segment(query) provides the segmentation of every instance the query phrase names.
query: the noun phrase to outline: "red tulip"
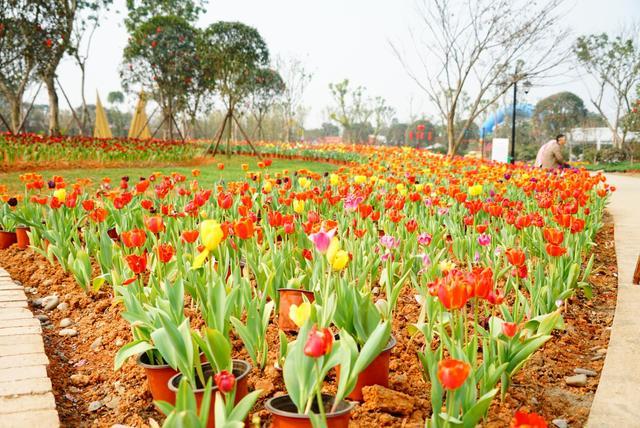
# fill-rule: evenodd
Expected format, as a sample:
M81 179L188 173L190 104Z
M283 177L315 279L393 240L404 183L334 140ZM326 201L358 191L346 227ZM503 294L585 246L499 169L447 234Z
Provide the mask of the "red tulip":
M517 324L512 322L504 322L502 325L502 331L504 335L511 338L512 337L517 333Z
M134 229L130 231L125 231L121 233L122 241L127 248L142 247L146 241L146 232L141 229Z
M171 244L167 243L163 243L159 245L157 249L158 255L159 260L163 263L168 263L171 259L175 253L175 250Z
M136 274L140 274L146 270L147 262L146 253L141 256L133 254L126 256L126 260L131 270Z
M249 219L244 218L240 220L234 224L234 231L235 235L242 239L248 239L252 237L254 233L254 226L253 222Z
M558 246L562 244L564 237L563 231L557 229L551 228L544 228L543 231L544 240L551 244Z
M236 380L234 375L225 370L215 374L214 378L217 388L222 392L226 394L232 391L235 385Z
M457 273L452 272L443 279L438 288L437 294L439 299L445 308L450 309L460 309L465 305L469 297L467 291L467 284L463 277Z
M151 200L145 199L141 201L140 200L140 204L145 210L149 210L153 207L153 203Z
M89 199L82 202L82 207L87 211L92 211L95 207L95 203L93 200Z
M226 210L231 208L233 204L233 196L231 193L227 192L223 192L218 195L217 199L218 205L221 208Z
M545 246L547 254L553 257L558 257L564 255L567 251L568 250L564 247L550 243Z
M307 339L304 349L305 356L306 355L313 358L318 358L331 352L333 341L333 335L328 328L323 328L322 330L318 330L314 325Z
M528 413L519 409L515 414L510 424L510 428L547 428L547 424L545 420L539 415L535 413Z
M510 248L505 251L507 259L512 266L516 267L520 267L524 265L526 260L525 259L525 255L523 251L519 249Z
M192 243L196 241L199 235L199 234L198 230L186 230L188 231L183 231L181 235L181 240L185 243Z
M463 361L448 358L439 362L438 365L437 377L444 388L450 390L455 390L464 384L470 372L470 365Z
M165 227L163 222L163 218L160 216L154 216L146 218L145 217L144 223L148 230L155 234L159 234L160 232L164 231Z
M105 221L108 213L106 209L98 207L89 214L89 218L93 221L97 223L99 223Z
M413 219L409 220L408 219L405 223L405 227L408 232L411 233L412 233L417 229L418 225L417 221Z

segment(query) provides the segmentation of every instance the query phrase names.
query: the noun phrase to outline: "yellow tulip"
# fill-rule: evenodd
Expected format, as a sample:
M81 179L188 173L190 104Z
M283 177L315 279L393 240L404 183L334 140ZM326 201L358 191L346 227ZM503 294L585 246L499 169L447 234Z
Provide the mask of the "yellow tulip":
M299 306L294 304L290 306L289 311L289 317L297 326L301 328L306 322L310 316L311 312L311 304L306 301Z
M331 174L330 177L330 183L332 186L336 186L339 184L340 180L339 176L336 174Z
M338 271L344 269L347 264L349 260L349 254L344 250L338 250L333 258L333 260L331 263L333 270Z
M209 219L211 220L206 220L201 223L200 234L201 239L202 243L207 250L211 251L215 250L222 240L224 236L224 234L220 224L215 220Z
M193 264L193 268L198 268L203 265L211 251L215 250L222 240L224 236L224 234L220 225L217 221L211 219L202 221L200 231L200 239L205 248L194 260Z
M442 260L438 265L441 271L450 271L456 267L456 264L453 262L449 260Z
M300 177L298 180L298 182L301 188L305 189L309 187L310 185L310 180L305 177Z
M333 237L329 246L326 253L327 258L330 264L331 264L336 254L340 248L340 244L338 239L337 237Z
M64 202L66 198L66 190L67 189L61 188L54 191L53 196L57 198L59 202Z
M268 193L272 191L272 185L271 181L265 181L263 185L263 192L264 190L267 194Z
M303 200L294 199L293 202L293 211L299 214L303 212L304 212L305 206L305 201Z
M356 184L363 184L366 182L367 178L366 176L362 175L357 175L353 177Z
M477 196L482 194L483 190L483 186L481 184L477 184L473 186L470 186L468 190L468 191L471 196Z
M417 192L421 192L423 190L424 186L424 184L420 183L415 185L415 188Z

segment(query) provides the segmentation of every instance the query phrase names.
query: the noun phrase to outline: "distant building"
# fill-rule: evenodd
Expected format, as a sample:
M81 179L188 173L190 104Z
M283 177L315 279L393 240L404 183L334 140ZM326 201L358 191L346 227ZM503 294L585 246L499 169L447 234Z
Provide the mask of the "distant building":
M588 144L595 145L598 151L603 146L611 146L613 143L613 134L608 127L592 127L590 128L573 128L569 134L569 142L572 144ZM626 142L640 137L640 133L635 133L629 132L626 136ZM622 132L620 129L619 134L622 138Z

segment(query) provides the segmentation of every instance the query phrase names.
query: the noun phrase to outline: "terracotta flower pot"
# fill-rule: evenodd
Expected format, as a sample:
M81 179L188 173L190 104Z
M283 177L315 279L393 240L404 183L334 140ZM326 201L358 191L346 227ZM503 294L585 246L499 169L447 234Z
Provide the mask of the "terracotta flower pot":
M297 408L288 395L281 396L272 398L266 402L265 407L272 414L271 428L312 428L312 424L308 415L297 413ZM335 412L329 413L334 400L333 396L322 394L326 412L327 426L330 428L348 428L351 412L355 404L350 402L344 401L340 402ZM316 402L314 401L311 411L315 413L319 413Z
M389 365L391 352L392 348L398 343L392 335L387 345L384 349L360 374L353 390L348 396L349 400L359 401L363 401L362 388L366 386L376 385L380 385L385 387L389 387ZM336 366L337 378L336 382L339 382L340 370L340 366Z
M149 389L154 400L159 400L168 402L173 405L175 404L175 392L169 389L168 384L169 380L177 374L178 372L168 365L153 365L149 364L149 359L146 353L140 353L137 359L137 364L144 368L147 378Z
M14 232L0 231L0 249L6 249L10 247L12 245L17 242L17 240L16 233Z
M30 242L29 237L27 232L30 230L28 227L17 227L16 230L17 246L21 249L25 249L29 246Z
M298 327L289 317L290 308L293 304L300 306L304 301L302 296L306 296L309 302L314 302L314 296L313 292L304 290L287 288L278 288L279 296L279 301L278 324L280 329L284 331L298 331Z
M248 375L251 370L251 366L248 362L241 360L233 360L233 374L236 379L235 405L248 394ZM217 390L217 386L213 383L212 393L207 428L215 428L215 411L214 413L215 394ZM167 385L174 395L177 393L179 385L183 375L179 373L169 379ZM204 393L204 387L198 379L196 387L194 391L198 407L200 407ZM207 380L216 374L210 363L203 363L202 368L204 375Z

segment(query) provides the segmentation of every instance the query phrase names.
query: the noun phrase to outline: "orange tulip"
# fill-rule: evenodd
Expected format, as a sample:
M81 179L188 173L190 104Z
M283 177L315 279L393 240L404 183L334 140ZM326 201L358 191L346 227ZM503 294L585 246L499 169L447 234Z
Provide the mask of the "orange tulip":
M438 368L437 375L438 379L444 388L450 390L455 390L464 384L470 372L470 365L466 362L450 358L442 360L438 363Z

